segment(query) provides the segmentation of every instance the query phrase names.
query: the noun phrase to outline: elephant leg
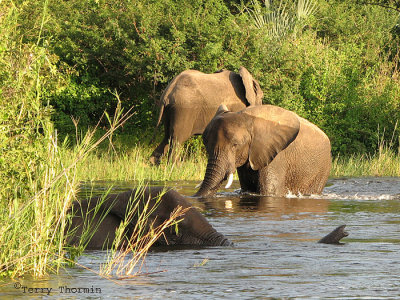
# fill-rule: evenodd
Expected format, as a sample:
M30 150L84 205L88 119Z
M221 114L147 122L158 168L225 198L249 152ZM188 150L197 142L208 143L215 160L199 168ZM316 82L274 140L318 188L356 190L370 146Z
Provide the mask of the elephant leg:
M292 178L296 178L295 183L289 181L288 184L289 190L294 191L292 193L305 195L310 194L320 194L322 191L329 176L329 169L327 170L322 168L316 172L310 167L297 170L297 172L292 175Z
M161 157L165 155L168 151L169 147L169 138L166 134L162 141L153 152L151 155L150 160L151 164L155 165L159 165Z
M286 195L285 180L285 173L279 171L274 168L266 167L261 169L257 171L254 170L247 164L237 168L240 183L242 192L246 192L257 193L264 195L273 195L282 196Z
M180 109L179 111L175 110L170 114L171 120L171 124L169 133L170 137L170 142L169 147L168 158L174 162L178 161L180 146L186 141L193 135L192 131L194 122L193 111L192 109Z
M158 145L151 155L150 159L150 163L154 165L159 165L161 157L166 155L170 146L171 134L171 132L170 127L171 129L170 120L171 120L170 116L171 112L168 106L166 109L165 107L164 118L164 137L160 144Z
M276 166L276 163L272 162L270 165L263 168L259 170L259 193L263 195L271 195L284 197L288 193L288 189L286 186L286 179L287 181L285 169L280 166Z

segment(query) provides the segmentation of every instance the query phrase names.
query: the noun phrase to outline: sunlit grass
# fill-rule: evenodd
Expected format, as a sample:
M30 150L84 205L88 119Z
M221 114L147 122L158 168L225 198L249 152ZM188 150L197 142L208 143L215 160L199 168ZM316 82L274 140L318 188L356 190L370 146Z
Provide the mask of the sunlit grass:
M189 154L187 150L183 149L183 154L178 162L172 162L163 157L160 166L154 166L150 164L149 158L153 149L148 146L143 146L137 145L129 149L118 155L100 151L96 153L92 153L82 165L78 169L79 177L87 181L105 180L118 181L168 181L191 180L202 181L205 173L207 162L207 155L202 149L192 150ZM376 153L371 155L365 154L333 157L332 167L330 177L338 177L345 176L351 177L374 176L400 176L400 156L396 150L389 146L381 145Z
M376 153L372 155L362 154L356 155L352 155L348 157L336 157L333 161L331 173L331 176L336 177L342 177L340 176L351 177L376 176L400 176L400 156L398 150L397 152L391 147L381 144L381 145Z
M88 131L79 144L67 152L65 148L58 145L57 136L53 134L52 127L45 129L47 145L45 153L45 163L33 171L27 169L27 175L30 179L26 188L27 192L24 197L18 195L1 202L2 213L0 217L0 273L6 274L12 277L19 276L29 273L37 277L43 276L50 271L57 271L64 262L63 258L66 254L64 233L67 220L67 212L72 202L77 199L77 194L80 182L76 170L80 162L104 140L108 138L114 131L129 118L129 113L120 116L112 125L110 130L97 141L93 140L95 130ZM66 163L66 156L71 160Z
M108 152L99 151L88 156L84 163L80 165L77 171L80 178L86 181L101 180L130 181L166 181L189 180L202 180L205 173L207 162L207 156L203 151L199 150L189 151L187 147L183 147L179 155L180 159L174 161L163 158L159 166L151 165L149 159L153 149L148 146L135 145L130 149L117 154Z

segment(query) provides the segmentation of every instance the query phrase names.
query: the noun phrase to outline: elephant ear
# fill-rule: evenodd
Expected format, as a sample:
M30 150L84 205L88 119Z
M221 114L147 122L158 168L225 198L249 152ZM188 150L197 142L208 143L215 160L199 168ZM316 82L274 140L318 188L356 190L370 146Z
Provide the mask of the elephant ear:
M300 128L300 122L296 114L292 113L279 120L280 121L255 117L253 125L252 141L249 150L249 157L250 165L253 170L258 170L268 165L280 151L284 150L292 142L296 139Z
M205 146L208 142L208 137L215 121L218 117L218 116L223 114L227 112L230 112L226 105L222 104L218 107L218 108L214 116L204 130L202 136Z
M253 77L245 67L241 66L239 70L239 75L241 76L243 84L245 88L245 95L249 105L251 106L256 105L261 105L262 103L263 93L259 84Z

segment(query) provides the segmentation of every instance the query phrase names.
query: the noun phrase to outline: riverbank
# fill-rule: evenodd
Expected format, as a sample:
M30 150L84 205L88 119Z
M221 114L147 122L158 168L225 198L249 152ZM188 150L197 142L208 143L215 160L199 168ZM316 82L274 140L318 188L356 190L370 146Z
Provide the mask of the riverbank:
M109 153L102 151L95 152L90 154L83 164L80 165L77 171L81 180L87 181L106 180L129 181L167 181L190 180L202 180L205 173L207 162L207 158L206 154L202 149L190 148L183 148L180 161L174 162L169 162L164 158L159 166L154 166L150 164L149 160L152 150L149 146L143 146L137 145L132 148L118 153L113 152ZM377 176L400 176L400 155L390 147L380 147L376 153L372 155L361 154L345 157L341 156L333 157L332 167L330 177L354 177Z

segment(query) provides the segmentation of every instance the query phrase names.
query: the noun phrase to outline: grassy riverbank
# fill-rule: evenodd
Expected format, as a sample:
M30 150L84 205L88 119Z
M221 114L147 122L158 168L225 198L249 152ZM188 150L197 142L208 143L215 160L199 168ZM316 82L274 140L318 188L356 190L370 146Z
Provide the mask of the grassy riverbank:
M166 181L189 180L202 180L204 175L207 163L207 158L205 153L200 150L196 150L184 148L181 151L181 159L175 162L163 159L159 166L154 166L150 164L149 159L153 149L147 146L143 146L137 145L127 150L115 152L98 151L93 153L88 156L84 163L80 165L77 171L79 178L86 181L99 180L134 181Z
M160 181L195 180L201 181L205 173L207 161L206 153L202 149L184 148L182 151L182 160L175 162L169 162L164 158L160 166L153 166L149 163L149 159L152 149L148 146L137 146L120 152L119 154L100 151L90 154L83 164L81 164L77 171L81 179L85 181L105 180L128 181L141 181L145 180ZM344 157L340 156L334 157L330 177L393 176L400 176L400 155L393 148L382 145L375 154L369 155L361 154Z
M333 162L331 173L331 177L354 177L377 176L400 176L400 155L389 147L382 147L374 155L366 155L362 154L356 155L352 155L348 157L336 157Z

